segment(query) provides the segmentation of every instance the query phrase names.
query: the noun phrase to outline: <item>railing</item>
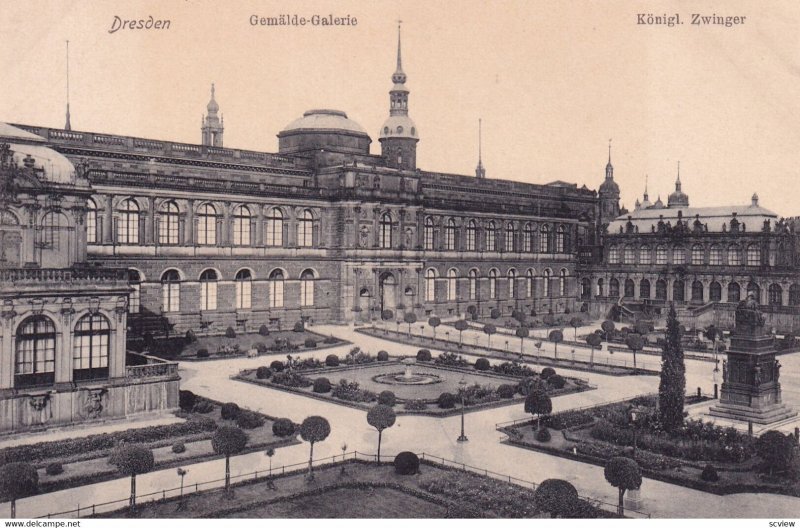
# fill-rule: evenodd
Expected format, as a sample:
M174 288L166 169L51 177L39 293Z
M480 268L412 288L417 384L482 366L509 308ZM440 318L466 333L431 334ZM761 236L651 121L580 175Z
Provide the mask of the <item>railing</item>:
M168 361L152 356L131 352L127 353L132 356L137 356L147 361L147 363L142 365L136 365L126 366L126 377L131 378L144 378L168 376L172 376L177 377L178 371L178 363Z
M537 483L480 468L427 453L416 453L420 460L455 469L459 469L525 487L536 489ZM183 486L168 488L136 496L136 503L161 501L182 495L186 496L219 487L225 482L225 478L201 482L190 483ZM129 505L130 497L96 504L65 511L49 513L37 518L57 518L89 516L120 510ZM266 477L279 476L308 466L309 461L305 461L238 475L231 475L230 484L241 483ZM344 462L348 459L377 462L377 455L354 451L315 460L311 464L317 466L328 463ZM578 497L608 511L616 513L618 505L582 495ZM626 508L626 514L641 518L651 518L650 514ZM395 458L384 454L386 460Z
M0 269L0 283L7 282L68 282L79 281L100 282L107 281L111 282L120 281L127 281L127 270L118 268L90 268L20 268Z

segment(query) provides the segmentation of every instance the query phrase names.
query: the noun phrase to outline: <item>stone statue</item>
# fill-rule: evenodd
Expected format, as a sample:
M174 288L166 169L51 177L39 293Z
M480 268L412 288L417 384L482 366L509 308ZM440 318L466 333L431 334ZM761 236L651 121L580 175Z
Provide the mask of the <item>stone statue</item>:
M728 364L727 360L723 360L722 369L723 381L725 384L728 380Z
M762 376L761 367L757 365L754 368L754 384L755 386L759 386L761 384L762 380Z
M735 330L737 334L759 335L763 333L763 329L765 324L765 320L759 309L759 306L751 293L747 298L739 303L735 312Z
M782 366L780 362L776 359L775 361L774 368L774 381L777 383L779 379L781 366Z

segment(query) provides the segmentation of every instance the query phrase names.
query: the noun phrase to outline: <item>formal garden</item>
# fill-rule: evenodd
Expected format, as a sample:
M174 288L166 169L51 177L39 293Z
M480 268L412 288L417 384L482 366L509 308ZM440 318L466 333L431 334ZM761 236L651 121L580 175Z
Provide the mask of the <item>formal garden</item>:
M416 357L408 358L391 357L386 351L380 351L374 356L355 347L344 358L330 354L324 361L314 358L301 359L290 357L285 361L275 360L268 365L242 371L235 379L366 409L378 402L396 408L398 413L444 415L460 412L462 405L468 410L521 402L533 388L541 387L552 397L593 388L585 380L561 375L548 366L538 371L515 360L492 364L484 357L471 361L452 353L443 353L434 358L428 349L420 349Z

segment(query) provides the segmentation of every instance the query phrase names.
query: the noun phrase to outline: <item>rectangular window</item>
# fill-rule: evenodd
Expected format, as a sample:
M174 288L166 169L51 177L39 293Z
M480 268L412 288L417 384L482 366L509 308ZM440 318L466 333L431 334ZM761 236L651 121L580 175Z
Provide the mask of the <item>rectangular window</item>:
M252 284L250 280L236 280L236 305L237 309L251 309L251 288Z
M201 285L201 310L208 311L217 309L217 285L216 281L204 281L200 283Z
M283 280L271 280L269 284L270 284L270 308L278 308L283 307L284 299L284 284Z

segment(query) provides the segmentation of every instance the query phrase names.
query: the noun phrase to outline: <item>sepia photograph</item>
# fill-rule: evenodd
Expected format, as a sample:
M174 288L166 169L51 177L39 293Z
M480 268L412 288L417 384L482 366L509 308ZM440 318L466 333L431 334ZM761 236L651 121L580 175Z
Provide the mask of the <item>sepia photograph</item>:
M800 515L800 4L794 1L569 0L427 1L32 0L0 3L0 520L5 527L53 528L210 522L353 525L413 518L433 523L534 518L543 525L686 519L692 524L792 527Z

